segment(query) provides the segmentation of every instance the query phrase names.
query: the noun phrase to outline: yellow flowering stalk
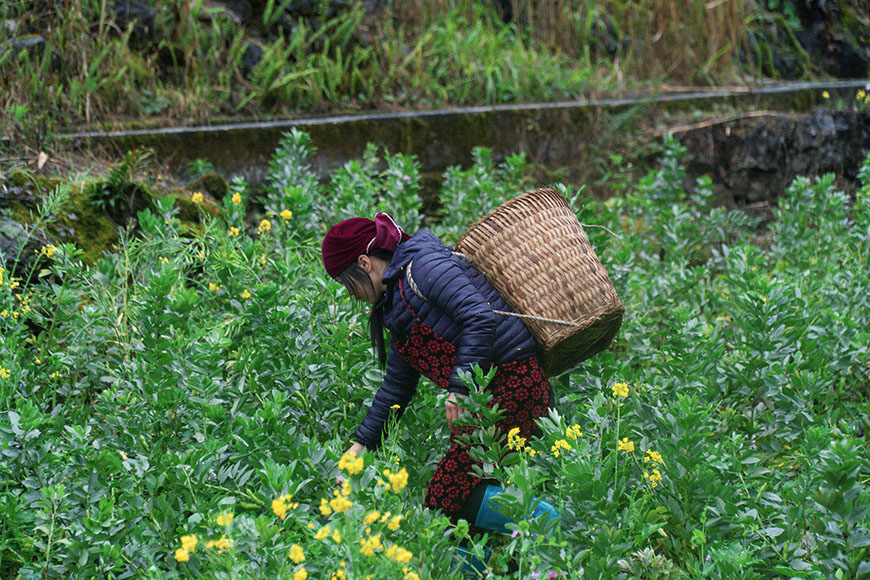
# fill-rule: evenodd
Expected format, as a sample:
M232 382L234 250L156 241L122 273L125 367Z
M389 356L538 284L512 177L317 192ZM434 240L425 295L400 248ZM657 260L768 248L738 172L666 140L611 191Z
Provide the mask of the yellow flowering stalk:
M520 429L516 427L509 430L507 440L509 448L518 451L522 451L525 447L526 442L526 438L519 437Z
M285 222L290 220L291 219L293 215L292 211L288 209L285 209L280 212L281 219L282 218Z
M411 571L408 567L403 567L403 573L405 574L404 579L405 580L420 580L419 575L415 572Z
M361 546L360 551L363 555L368 556L374 555L375 550L382 549L382 545L380 539L380 534L376 534L362 540L361 541Z
M194 192L192 196L192 202L196 204L198 204L202 203L203 199L203 194L200 192Z
M4 379L9 379L11 375L10 371L4 367L0 366L0 378Z
M340 532L337 528L333 532L332 537L333 541L337 544L341 543L342 539Z
M293 579L296 580L307 580L308 576L307 570L303 567L302 567L294 573Z
M242 200L241 195L237 192L236 191L231 198L231 200L234 205L238 205L241 204Z
M328 516L332 514L332 508L330 507L326 498L321 498L321 503L319 509L322 516Z
M582 437L582 433L578 424L574 424L573 426L566 428L565 434L567 439L574 440L579 437Z
M618 443L618 450L623 451L629 452L629 453L634 451L634 443L625 437L620 441Z
M662 475L658 469L653 469L651 474L645 471L643 477L648 480L651 485L654 489L659 483L662 479Z
M345 453L338 462L338 467L350 475L354 475L360 472L364 467L364 460L362 456L358 456L354 453Z
M352 502L341 496L338 496L330 500L330 507L337 513L345 512L349 510L352 505Z
M229 539L224 533L219 540L210 540L206 542L206 549L217 549L220 554L231 548L235 540Z
M223 512L217 517L216 522L219 526L229 526L235 514L228 512Z
M237 237L240 235L240 231L238 227L234 226L231 226L229 230L228 235L230 237Z
M385 552L387 558L396 562L408 564L413 556L412 552L409 551L394 544L389 547Z
M363 521L363 526L368 526L377 521L380 517L380 513L376 510L369 512L366 516Z
M388 469L384 471L384 475L388 478L391 486L394 493L398 493L406 487L408 479L408 473L404 467L399 472L393 473Z
M258 227L258 234L262 235L262 234L271 230L271 222L267 219L263 219L260 223Z
M397 515L392 518L387 526L389 530L394 531L398 529L403 518L403 515Z
M651 462L661 464L663 464L663 458L658 452L648 449L644 458L644 462Z
M272 501L272 509L276 516L277 516L283 521L286 517L287 512L298 507L298 502L291 502L292 496L291 494L287 494L280 496Z
M305 561L305 557L303 548L299 545L295 543L291 545L290 550L288 556L295 564L299 564Z
M186 535L181 537L181 543L183 549L189 552L193 552L195 549L199 539L194 535Z
M330 526L324 526L315 534L314 538L317 540L322 540L329 536L331 530Z
M613 397L621 397L626 398L629 394L629 389L627 384L623 382L617 382L612 387Z
M564 439L560 439L555 442L551 449L555 457L560 457L560 449L569 450L573 447Z
M179 562L185 562L189 561L189 552L183 548L177 548L174 554L175 559Z

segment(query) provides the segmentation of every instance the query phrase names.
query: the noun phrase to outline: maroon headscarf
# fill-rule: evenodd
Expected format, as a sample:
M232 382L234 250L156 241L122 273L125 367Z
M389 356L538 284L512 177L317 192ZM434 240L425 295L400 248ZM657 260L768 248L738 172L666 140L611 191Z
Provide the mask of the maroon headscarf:
M390 215L384 212L380 212L375 215L375 220L364 218L352 218L342 221L330 228L322 242L322 260L328 275L335 278L355 261L360 255L369 253L372 249L379 248L394 252L397 246L410 237L396 223Z

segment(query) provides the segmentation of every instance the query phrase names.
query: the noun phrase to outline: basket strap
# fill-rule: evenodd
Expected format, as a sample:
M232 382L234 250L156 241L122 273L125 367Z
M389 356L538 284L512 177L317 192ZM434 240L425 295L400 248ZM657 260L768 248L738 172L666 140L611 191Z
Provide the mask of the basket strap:
M493 313L501 315L523 319L575 327L582 326L574 322L537 316L497 310L493 310ZM411 272L411 268L413 261L410 261L406 267L405 272L405 279L408 285L416 295L424 301L428 303L428 300L422 293L413 278ZM467 256L458 252L454 252L453 254L467 260Z

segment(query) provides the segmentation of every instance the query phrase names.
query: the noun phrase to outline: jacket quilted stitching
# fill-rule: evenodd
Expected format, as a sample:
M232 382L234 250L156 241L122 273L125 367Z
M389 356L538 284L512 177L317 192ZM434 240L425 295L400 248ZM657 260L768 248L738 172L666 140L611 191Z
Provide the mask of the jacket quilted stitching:
M401 341L409 334L415 319L412 309L422 323L456 347L456 360L447 385L448 391L466 394L468 389L460 382L458 370L470 371L473 363L485 368L490 362L498 365L533 356L537 350L534 340L520 319L494 314L493 310L512 311L501 297L470 264L453 254L451 249L429 231L420 231L398 246L384 275L387 290L384 296L384 322L393 341ZM383 429L392 406L398 404L402 413L416 392L420 376L394 349L390 349L385 376L365 417L355 433L355 440L372 450L381 443ZM425 300L406 288L405 302L399 292L398 280L405 275L405 268L412 262L412 276Z

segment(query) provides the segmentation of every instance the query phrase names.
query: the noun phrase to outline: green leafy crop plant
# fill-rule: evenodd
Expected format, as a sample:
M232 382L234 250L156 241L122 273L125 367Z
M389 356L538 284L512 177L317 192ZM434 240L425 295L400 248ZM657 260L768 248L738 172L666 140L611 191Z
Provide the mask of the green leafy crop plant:
M196 196L202 228L183 228L173 197L155 200L92 267L69 242L41 251L40 275L29 285L0 272L0 577L298 578L459 578L451 554L469 530L421 507L425 486L447 440L440 392L425 383L382 449L361 459L340 455L381 378L366 340L366 314L322 271L318 244L327 226L344 217L387 209L411 231L426 226L452 241L480 214L527 187L523 157L496 162L486 149L477 149L472 166L447 170L437 213L424 217L417 160L374 148L321 181L311 169L315 152L306 133L288 133L272 157L264 192L255 192L241 179L232 180L216 215ZM563 520L555 529L520 517L514 534L490 539L489 578L862 578L868 574L868 349L870 329L870 159L860 173L865 185L851 198L836 191L830 178L798 179L780 200L769 225L740 211L712 207L710 179L685 187L680 145L666 139L658 167L605 202L562 186L586 228L626 307L625 323L613 346L554 382L558 403L536 440L500 439L491 428L475 433L482 472L505 483L502 509L512 515L527 513L539 498L557 505ZM470 397L470 410L493 422L483 391ZM265 213L253 223L244 219L254 202ZM484 538L470 538L470 549L482 550Z

